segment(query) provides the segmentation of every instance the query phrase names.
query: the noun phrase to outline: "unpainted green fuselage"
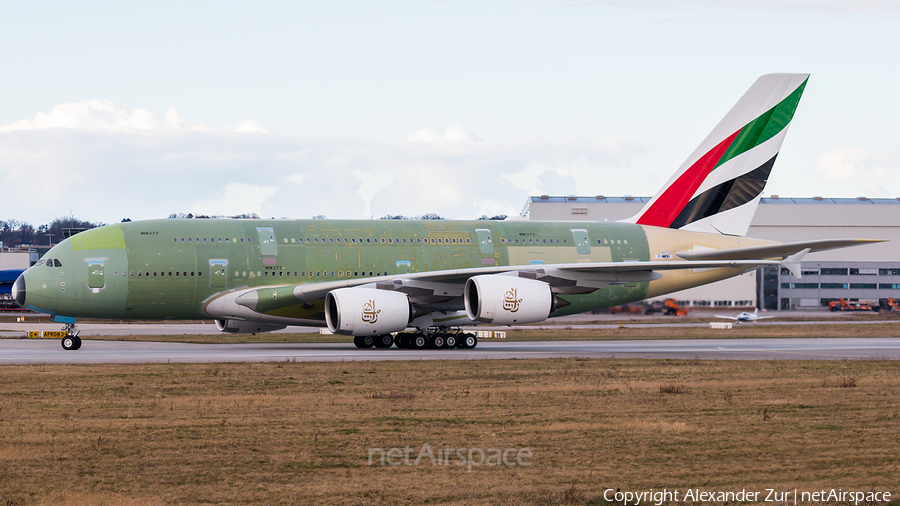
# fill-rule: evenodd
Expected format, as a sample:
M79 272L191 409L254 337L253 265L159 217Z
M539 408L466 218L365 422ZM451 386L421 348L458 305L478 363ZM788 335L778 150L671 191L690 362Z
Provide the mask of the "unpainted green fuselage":
M50 249L42 263L28 271L28 305L34 309L61 316L121 319L207 319L203 304L216 294L237 289L276 285L292 285L420 272L491 266L650 260L650 252L644 227L618 223L504 221L291 220L175 219L120 223L82 232ZM569 304L550 315L559 316L640 300L646 296L648 283L609 286L586 295L563 295ZM324 321L321 303L298 305L282 316Z

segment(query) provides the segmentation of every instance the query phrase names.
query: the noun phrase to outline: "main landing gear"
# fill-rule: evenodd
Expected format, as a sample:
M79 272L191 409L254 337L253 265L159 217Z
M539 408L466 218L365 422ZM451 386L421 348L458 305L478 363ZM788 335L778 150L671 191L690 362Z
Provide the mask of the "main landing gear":
M78 335L80 331L71 323L67 323L63 330L67 335L61 339L62 348L66 350L79 350L82 344L82 341Z
M395 344L397 348L408 349L474 349L477 345L477 338L475 334L463 332L458 329L454 331L446 328L439 328L432 332L401 332L393 336L389 334L374 336L360 336L354 337L354 343L357 348L389 348Z

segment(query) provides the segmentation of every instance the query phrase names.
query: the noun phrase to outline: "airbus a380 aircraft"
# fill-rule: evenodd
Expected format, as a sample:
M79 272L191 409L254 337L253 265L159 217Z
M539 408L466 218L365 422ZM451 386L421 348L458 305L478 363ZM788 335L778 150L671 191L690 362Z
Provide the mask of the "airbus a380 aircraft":
M24 307L51 315L69 331L61 346L74 350L82 346L75 327L76 318L141 319L215 319L222 332L269 332L291 325L326 326L336 334L353 336L358 347L475 348L475 334L459 332L459 326L483 323L498 325L521 324L635 301L732 277L760 265L782 265L800 277L800 259L807 253L871 242L845 239L784 243L744 238L809 75L805 74L770 74L758 79L651 201L634 217L620 222L306 220L247 220L225 219L157 220L116 224L85 231L59 243L15 281L13 298Z

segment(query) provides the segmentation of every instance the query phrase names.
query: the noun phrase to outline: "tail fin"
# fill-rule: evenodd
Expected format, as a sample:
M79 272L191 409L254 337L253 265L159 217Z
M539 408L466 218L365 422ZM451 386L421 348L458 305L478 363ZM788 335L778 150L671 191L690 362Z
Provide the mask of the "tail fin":
M638 214L624 221L638 224L731 235L745 235L755 212L771 170L810 74L769 74L759 78L720 122L666 184Z

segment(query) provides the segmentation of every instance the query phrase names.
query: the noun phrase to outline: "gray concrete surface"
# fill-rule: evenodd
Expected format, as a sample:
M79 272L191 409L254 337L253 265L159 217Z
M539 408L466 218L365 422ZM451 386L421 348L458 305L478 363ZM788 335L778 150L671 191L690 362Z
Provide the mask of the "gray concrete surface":
M482 341L475 350L451 350L357 349L350 343L304 343L206 344L104 341L85 340L79 351L64 351L57 339L0 339L0 364L103 363L168 363L314 361L334 361L513 359L568 357L623 358L776 359L900 359L900 337L839 339L825 338L795 339L730 339L607 341L506 342Z

